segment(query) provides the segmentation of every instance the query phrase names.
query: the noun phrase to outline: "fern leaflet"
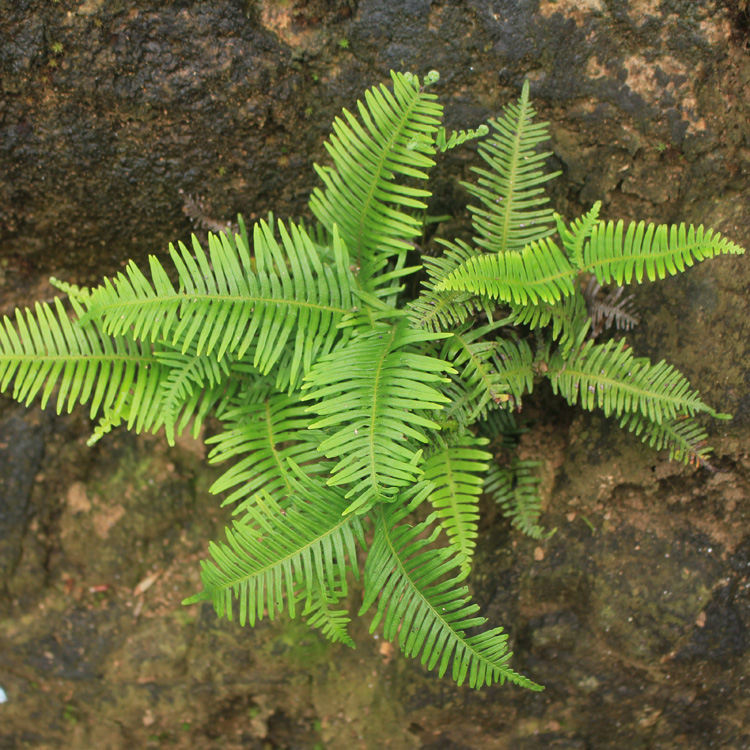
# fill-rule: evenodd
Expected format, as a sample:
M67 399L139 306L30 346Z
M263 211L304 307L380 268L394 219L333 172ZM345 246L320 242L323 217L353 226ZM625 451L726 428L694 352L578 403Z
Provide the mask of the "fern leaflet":
M559 354L553 356L547 373L555 393L559 392L572 404L579 402L587 410L601 408L606 415L638 412L658 424L686 413L707 412L715 417L721 416L700 400L698 393L690 388L689 382L677 369L663 361L653 366L646 358L635 358L625 342L610 341L600 345L589 342L564 360Z
M479 177L478 184L462 183L472 195L480 199L484 207L470 206L477 245L491 252L515 252L532 242L541 240L551 234L553 229L549 226L554 215L550 208L540 208L549 202L542 185L560 173L545 175L541 169L549 153L537 153L535 147L548 139L547 123L533 123L535 113L529 101L529 81L524 83L520 101L506 106L502 119L489 121L495 132L479 145L479 153L491 169L471 168Z
M617 286L630 283L634 279L640 284L645 276L651 281L681 272L696 262L722 254L740 254L744 252L742 248L712 230L682 224L670 226L631 222L625 231L623 222L599 222L592 230L590 239L586 244L584 252L584 270L595 274L600 284L608 284L613 280Z
M541 690L540 686L509 668L508 637L500 627L468 637L466 631L484 623L484 618L477 617L478 605L470 603L467 587L458 585L462 574L453 575L459 564L452 548L435 548L430 546L437 538L439 527L426 537L432 518L413 527L401 522L421 498L418 492L413 503L405 505L379 506L376 513L375 535L364 570L365 598L359 614L365 613L377 601L377 610L371 626L372 633L382 619L384 638L396 641L406 656L421 657L421 663L431 670L437 666L440 677L451 667L452 678L460 685L468 679L470 687L477 688L507 680L533 690Z
M319 450L329 458L340 459L331 472L330 485L352 485L345 497L354 499L346 512L365 512L375 501L395 501L399 488L411 485L421 472L418 464L422 450L414 450L414 443L427 443L424 428L438 429L438 425L422 413L432 409L440 409L447 400L432 385L444 380L440 373L453 371L447 362L414 352L414 346L446 335L410 330L403 325L388 327L381 324L369 332L361 334L344 348L320 359L306 378L303 388L314 388L303 400L316 400L309 410L316 412L320 418L312 424L313 429L336 430L320 444Z
M423 480L433 483L434 487L429 496L429 501L450 541L461 561L460 565L463 573L468 574L478 534L477 529L479 516L478 501L483 482L482 475L487 469L492 456L480 447L489 443L487 439L464 435L457 445L444 448L431 454L424 464Z

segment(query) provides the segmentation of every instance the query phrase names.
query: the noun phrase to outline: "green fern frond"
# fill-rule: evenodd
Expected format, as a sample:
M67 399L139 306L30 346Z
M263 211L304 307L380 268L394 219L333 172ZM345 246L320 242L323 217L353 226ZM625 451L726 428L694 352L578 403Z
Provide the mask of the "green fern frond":
M698 392L691 389L688 381L677 369L663 361L653 366L646 358L636 358L624 342L612 340L600 345L590 341L566 359L557 354L552 357L547 374L551 381L554 393L558 392L573 405L579 402L587 410L602 409L607 416L613 413L619 416L629 412L639 412L657 425L686 413L690 415L705 411L715 417L720 416L700 399Z
M561 173L543 174L542 167L550 153L537 153L536 147L549 139L547 123L533 123L535 112L529 101L529 85L527 80L524 84L519 103L506 106L500 120L490 120L490 124L495 132L479 145L479 153L491 169L471 168L479 175L478 184L461 183L470 193L481 201L482 207L469 206L477 244L489 252L515 252L532 242L538 242L553 233L551 208L540 208L549 202L542 185Z
M295 485L288 459L293 461L311 475L322 472L326 466L319 461L320 456L314 434L307 435L313 419L299 398L272 392L256 402L236 402L228 408L222 416L223 430L205 442L212 447L209 457L211 464L230 460L235 461L213 484L209 491L216 494L232 490L221 505L223 506L247 499L251 501L261 489L278 499L290 496ZM239 513L247 509L244 503L234 511Z
M128 418L128 426L139 430L154 410L155 397L164 373L161 366L149 347L126 338L113 339L106 335L98 324L82 327L77 320L70 320L62 302L56 298L53 306L46 303L37 303L34 309L16 310L15 323L5 316L0 327L0 391L4 392L12 385L12 398L28 405L39 395L43 409L57 387L56 412L71 411L76 403L83 404L90 402L90 417L113 408L128 392L134 411ZM74 307L78 313L83 312L74 299Z
M485 619L477 616L478 606L470 602L468 588L459 585L463 574L454 575L461 561L452 548L432 548L439 532L439 526L427 537L433 517L413 527L401 522L414 506L414 502L409 505L390 505L377 507L375 533L365 566L364 577L365 595L360 614L366 613L377 600L377 609L370 630L374 631L382 620L384 638L396 641L405 655L420 659L429 671L437 666L439 676L443 676L451 665L451 677L460 685L467 680L472 688L509 681L533 690L541 690L540 686L509 668L508 662L512 654L508 651L507 636L500 627L468 637L466 631L484 623Z
M538 490L540 480L534 471L542 462L514 459L509 466L501 466L496 463L491 463L484 485L484 491L493 497L496 503L502 507L504 516L521 532L534 539L548 538L555 530L548 532L538 523L542 502Z
M329 356L321 358L306 377L302 389L315 389L303 396L303 400L316 400L309 410L321 417L310 427L333 432L318 448L326 457L338 459L328 483L335 486L352 485L345 497L354 498L347 512L363 512L377 501L393 501L400 489L413 483L420 474L421 450L414 450L415 443L427 443L425 428L437 429L438 425L423 414L427 411L440 408L448 400L432 386L444 380L441 373L453 371L449 363L417 353L415 348L429 341L444 338L446 334L410 330L403 325L387 326L380 324L368 333L363 333Z
M594 228L584 250L584 270L593 273L601 284L608 284L613 280L618 286L630 283L634 279L639 283L646 277L651 281L681 272L695 263L720 254L744 254L744 249L710 229L704 230L703 226L683 225L656 225L643 222L630 222L625 230L624 222L599 222Z
M583 250L585 241L590 237L597 224L598 217L602 202L597 201L587 213L571 222L570 228L566 227L563 218L555 212L554 217L561 240L570 260L574 267L580 270L584 268Z
M496 358L499 367L498 374L498 379L501 384L501 388L512 395L511 404L520 410L522 397L532 392L534 376L534 355L528 343L522 339L512 340L504 339L497 342L498 348Z
M198 355L192 345L188 351L183 353L172 347L155 351L154 356L164 368L165 373L160 384L160 420L164 423L167 439L170 445L174 445L175 431L179 434L192 417L207 413L214 404L215 399L223 393L223 387L230 378L230 368L231 358L216 359L205 355ZM207 400L211 403L208 407L203 403Z
M262 221L254 226L253 259L239 235L232 243L225 235L210 235L208 257L194 236L192 253L180 242L179 253L171 245L170 253L179 275L180 291L175 290L165 270L154 256L150 258L152 282L132 262L126 272L93 291L84 321L102 319L107 334L117 336L128 332L136 339L155 341L162 338L185 352L196 341L196 354L214 355L220 360L227 352L240 358L255 344L254 366L267 373L281 356L288 341L294 341L290 380L292 384L306 371L317 356L330 350L338 334L337 324L353 307L347 252L334 231L333 245L336 259L334 267L321 265L314 243L295 224L278 223L282 246L278 244L269 225Z
M451 290L464 291L487 296L516 305L537 304L541 302L554 303L573 293L575 272L563 253L551 239L544 239L532 242L519 251L511 251L472 257L436 286L436 291Z
M506 405L510 402L519 405L522 397L533 389L533 355L527 343L521 340L514 342L507 340L485 338L492 332L507 324L508 320L504 319L487 325L472 329L465 326L456 330L451 338L446 339L440 356L451 363L459 372L451 378L458 382L467 395L465 403L472 405L467 421L474 422L490 408ZM452 411L451 406L446 406L446 411Z
M426 189L411 187L398 178L425 180L434 162L428 155L436 153L432 143L442 115L442 106L435 101L437 97L422 90L416 77L408 78L400 73L392 73L393 92L383 85L367 90L364 103L357 102L360 121L347 110L343 110L344 119L338 117L333 124L334 134L325 145L335 164L331 167L315 167L325 186L325 192L317 187L310 200L310 210L330 233L337 226L354 262L363 269L360 278L367 279L373 275L370 266L382 257L405 253L411 247L410 242L422 233L421 222L409 212L427 208L424 200L431 194Z
M440 126L435 137L435 145L441 152L445 152L458 146L463 144L472 139L485 137L489 133L489 129L487 125L483 124L475 129L455 131L453 131L448 138L446 128Z
M453 375L448 383L441 384L439 390L448 401L441 410L432 413L431 418L439 426L439 430L430 430L429 435L430 441L435 445L444 448L456 445L471 425L470 416L476 411L476 402L471 398L472 393L466 389L464 383ZM488 401L487 410L492 409L495 405Z
M218 616L233 619L234 599L238 599L240 625L248 623L252 626L267 613L270 619L284 609L284 599L289 616L294 617L300 593L306 598L312 598L317 580L330 590L334 590L338 582L345 587L347 567L356 566L356 543L364 544L363 531L359 517L354 514L343 515L348 503L340 491L308 482L297 484L295 501L284 509L265 492L259 494L254 503L248 507L245 517L226 529L227 543L211 543L209 549L214 562L202 561L203 592L184 600L185 605L210 599Z
M585 298L579 291L575 289L574 293L555 304L540 303L513 307L511 320L514 325L524 325L533 330L543 328L551 324L551 338L558 341L564 356L574 347L582 345L591 326L591 320L589 316Z
M445 248L444 252L436 257L425 256L422 260L428 277L418 298L408 303L406 307L411 327L436 331L447 330L462 323L483 310L491 318L491 310L487 300L472 293L463 291L448 291L436 292L434 288L461 265L480 252L460 240L453 243L438 240Z
M488 444L489 440L466 434L457 445L444 448L432 453L425 462L423 480L435 485L428 498L441 524L457 554L462 557L461 569L464 574L469 573L478 534L478 500L482 490L483 481L482 474L487 471L492 456L480 447Z
M664 421L660 424L651 421L638 414L628 414L623 416L620 422L620 426L629 430L639 436L643 434L642 441L655 450L668 450L670 460L710 467L708 458L713 449L707 444L708 436L705 430L695 420L684 415Z
M430 436L435 444L445 447L455 445L473 422L490 419L492 414L500 413L504 424L513 417L504 418L510 407L520 408L522 397L533 389L534 367L534 356L528 344L523 340L513 341L499 339L492 342L481 342L464 364L464 374L451 374L449 383L440 386L440 391L449 401L440 413L433 414L433 420L440 425L441 431ZM463 347L458 343L459 351Z
M343 587L333 591L328 591L317 578L307 598L303 593L299 598L305 600L302 616L310 626L319 629L326 638L332 642L339 642L351 648L355 648L355 644L348 632L348 625L351 619L347 610L343 609L334 609L335 606L345 594Z

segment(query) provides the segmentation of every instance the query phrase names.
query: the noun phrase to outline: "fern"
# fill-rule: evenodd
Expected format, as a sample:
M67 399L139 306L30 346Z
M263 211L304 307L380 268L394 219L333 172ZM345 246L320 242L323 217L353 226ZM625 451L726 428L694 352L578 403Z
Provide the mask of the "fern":
M716 232L682 224L678 226L655 225L642 222L631 222L625 230L624 222L600 222L592 228L590 239L584 249L584 270L594 273L601 284L607 284L614 280L617 285L628 284L634 279L639 283L646 277L651 281L681 272L695 263L720 254L741 254L744 250Z
M347 564L356 564L356 543L364 544L362 527L356 515L343 513L347 503L339 490L324 491L309 483L297 484L295 502L284 510L267 492L257 495L255 504L247 508L245 516L226 529L227 543L211 544L210 549L214 562L203 562L204 591L189 600L195 602L210 598L218 615L233 618L233 599L238 598L240 623L253 625L267 613L271 619L286 606L290 615L294 618L299 586L306 597L312 597L316 587L322 585L333 591L337 582L346 582Z
M478 534L477 530L479 517L478 500L482 487L482 474L487 471L492 455L478 447L488 444L488 440L464 434L458 445L447 447L432 454L425 463L423 479L434 484L428 499L461 561L461 572L469 573Z
M154 420L158 404L158 389L163 377L163 371L151 348L127 339L111 340L98 324L82 328L71 322L60 300L56 299L53 306L37 303L34 310L16 311L15 324L6 316L0 329L0 389L4 391L13 383L12 398L28 405L38 396L44 409L57 386L56 410L70 412L76 403L90 403L90 416L114 408L126 392L133 392L129 400L132 412L128 422L129 429L135 425L139 431L144 421ZM80 313L82 308L74 303L74 309Z
M510 668L509 636L499 627L476 631L484 622L465 585L479 540L480 494L493 497L513 526L535 539L545 538L536 462L514 456L519 431L514 416L542 378L569 402L616 417L621 426L674 459L708 467L710 451L698 414L724 418L708 405L673 366L636 357L622 340L593 341L611 325L623 331L636 321L621 285L670 275L708 257L743 250L709 229L601 222L599 203L569 224L551 211L544 193L547 127L535 121L527 84L478 147L485 165L466 189L479 205L470 208L474 241L442 239L424 250L425 275L418 284L416 258L427 215L429 172L441 152L485 137L486 125L448 134L441 124L442 106L428 89L438 78L392 73L392 89L379 85L335 122L327 147L331 163L315 167L323 183L311 195L312 224L277 221L272 214L248 228L239 218L236 231L170 247L171 266L152 257L145 272L134 263L93 290L54 282L69 298L18 312L0 324L0 389L23 403L54 404L59 412L84 403L98 422L92 442L121 424L137 431L164 429L169 442L191 425L195 435L208 416L216 418L209 461L229 464L211 489L235 508L224 542L212 543L202 567L203 591L184 603L210 601L217 613L253 625L265 616L300 615L330 640L350 646L349 578L358 576L364 558L362 615L374 609L372 625L429 668L476 688L506 680L536 691L540 686ZM192 199L188 211L198 219L203 209ZM599 285L614 287L605 297Z
M510 669L507 664L511 655L508 651L506 634L499 627L470 637L465 632L484 623L485 619L477 616L478 606L469 603L468 590L458 585L463 575L449 577L461 560L456 558L451 549L429 547L437 538L438 528L429 536L424 536L430 527L430 519L413 527L400 523L418 502L403 506L379 507L377 515L375 535L364 573L365 597L360 614L365 612L378 600L378 606L370 631L383 619L384 636L390 640L398 639L399 647L409 656L421 656L421 662L429 669L437 668L441 677L451 665L452 678L460 685L468 678L470 687L478 688L497 682L510 681L538 691L541 687Z
M495 133L480 145L479 153L491 169L471 168L479 177L478 184L463 183L472 195L480 199L483 207L470 206L469 210L474 214L473 225L477 235L475 239L478 246L488 251L501 252L519 251L532 242L537 242L552 233L551 222L553 215L551 209L541 207L549 202L542 185L560 173L545 175L541 169L549 153L536 153L536 147L547 139L546 123L533 122L535 113L529 101L529 83L525 82L518 104L507 105L503 118L489 121Z
M544 302L553 304L573 293L574 271L561 251L552 240L538 240L526 245L520 252L502 251L495 255L481 255L473 257L453 272L436 287L437 291L447 290L462 291L484 295L519 306Z
M622 340L599 345L590 342L564 360L559 354L551 358L548 374L555 392L559 392L572 404L580 403L586 409L601 408L607 416L613 413L620 417L623 413L639 413L658 424L681 415L705 411L716 417L721 416L700 400L698 392L691 389L688 380L672 366L662 361L653 366L646 358L636 358Z
M436 288L460 265L478 254L477 250L458 240L455 244L444 242L445 253L437 257L424 257L424 263L429 279L423 283L424 288L418 298L408 303L407 308L410 323L413 327L436 331L448 330L465 322L481 311L488 312L492 308L485 300L467 291L449 291L437 292Z
M606 294L602 293L602 289L595 277L592 276L584 291L584 295L588 309L592 328L591 337L596 338L606 329L614 326L620 330L629 330L636 326L640 320L639 316L634 309L633 303L634 295L622 296L625 288L621 286L612 289Z
M217 494L233 490L224 500L224 505L253 497L262 490L277 498L287 498L293 491L293 478L290 472L289 459L304 467L308 474L323 471L323 466L318 460L317 444L307 432L313 420L296 398L278 393L270 393L263 398L249 403L235 402L222 415L223 430L205 442L214 446L209 456L210 462L219 463L233 459L233 463L212 486L211 491ZM238 512L244 510L244 505L239 505Z
M346 609L332 609L345 595L344 589L330 591L317 579L308 596L302 595L300 599L306 601L302 615L310 626L320 629L323 635L331 641L335 643L339 642L351 648L357 648L348 631L348 625L351 620Z
M542 462L513 460L509 466L501 466L495 463L490 466L485 482L484 489L503 510L504 514L518 530L534 539L543 539L555 532L545 532L538 522L542 507L541 499L537 491L540 480L534 471Z
M304 231L292 224L288 232L281 222L279 228L283 247L278 244L269 226L262 221L254 227L253 257L238 234L233 244L225 235L209 237L209 256L205 254L197 240L193 238L194 257L181 242L179 253L171 246L170 253L181 282L181 290L176 290L157 258L150 258L152 282L131 262L126 271L92 292L87 312L82 321L102 319L107 335L118 337L126 333L136 339L155 341L161 337L173 345L179 344L183 353L196 341L196 354L211 355L215 348L218 360L229 352L240 358L255 344L254 366L267 373L283 354L286 343L294 332L294 357L289 369L290 385L296 383L300 370L308 369L317 353L330 350L338 332L336 325L354 306L349 283L347 253L335 234L332 241L336 261L335 270L322 265L314 245Z
M574 267L581 271L584 267L583 254L584 243L591 235L596 225L601 207L601 202L597 201L585 215L574 220L571 224L570 228L566 227L563 217L558 214L554 214L558 232L570 260Z
M652 421L642 415L636 414L625 414L620 421L620 425L638 435L643 435L642 441L657 450L668 450L670 460L699 465L711 468L708 458L711 450L707 442L708 436L704 429L693 419L683 415L658 423Z
M442 335L411 331L404 326L387 327L381 325L356 339L344 349L322 358L308 376L304 388L316 388L304 396L305 400L317 400L311 408L322 418L312 423L311 428L335 430L318 448L329 458L338 458L328 483L332 485L353 485L345 496L353 499L346 512L367 510L376 502L394 500L399 488L410 486L422 472L419 466L422 451L415 446L428 442L424 429L439 427L422 412L441 407L448 400L429 384L443 380L439 373L452 370L447 362L420 354L413 350L413 345L443 337Z
M411 248L410 241L421 234L422 227L412 211L427 209L426 199L431 194L426 189L412 187L393 178L427 180L427 172L435 163L430 157L435 151L432 136L438 128L442 111L435 95L426 92L401 75L393 73L393 93L383 85L367 91L365 103L357 103L361 122L347 110L333 124L334 134L326 145L334 163L334 168L315 166L326 187L325 191L316 188L310 202L310 210L331 234L336 226L355 263L364 269L363 280L374 274L381 259L405 252Z

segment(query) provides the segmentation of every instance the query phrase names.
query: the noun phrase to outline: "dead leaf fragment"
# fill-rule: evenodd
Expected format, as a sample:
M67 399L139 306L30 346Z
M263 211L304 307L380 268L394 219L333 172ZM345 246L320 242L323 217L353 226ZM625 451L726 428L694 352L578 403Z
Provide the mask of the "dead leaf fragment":
M157 571L148 575L138 583L134 589L133 593L135 596L139 596L145 593L158 579L163 573L163 571Z

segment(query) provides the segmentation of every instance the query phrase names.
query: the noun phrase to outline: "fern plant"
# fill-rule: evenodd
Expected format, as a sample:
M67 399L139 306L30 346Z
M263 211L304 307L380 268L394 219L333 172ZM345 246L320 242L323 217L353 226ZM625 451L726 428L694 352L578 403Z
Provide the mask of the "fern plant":
M487 492L521 532L542 537L535 462L514 459L515 415L541 378L572 404L602 411L677 461L705 462L709 447L695 414L720 417L674 367L638 357L620 339L595 340L607 327L630 328L635 316L619 301L621 285L674 274L703 259L743 250L711 229L602 222L598 205L569 223L550 209L543 187L556 175L545 173L547 126L535 121L528 90L488 126L449 134L441 125L442 108L430 88L438 77L392 73L392 87L376 86L333 123L328 165L315 167L322 183L311 195L311 222L281 222L271 216L248 229L240 218L237 232L209 236L207 250L196 240L170 248L170 266L152 256L146 273L134 264L93 290L55 282L69 298L18 312L0 326L0 386L21 402L55 403L58 413L85 404L98 422L92 441L122 423L138 432L164 429L168 442L191 425L195 435L209 414L215 419L209 459L230 464L212 488L236 508L224 541L212 542L202 569L203 591L186 599L186 605L209 600L218 614L250 624L279 613L299 614L331 640L352 646L347 608L351 578L362 578L361 615L374 610L372 625L429 668L477 688L506 680L536 691L540 686L511 668L507 634L500 627L486 629L466 586L478 537L479 496ZM428 199L427 178L441 152L481 138L476 181L464 185L472 197L473 242L438 240L442 254L419 252ZM424 266L420 292L408 296L404 280L417 272Z

